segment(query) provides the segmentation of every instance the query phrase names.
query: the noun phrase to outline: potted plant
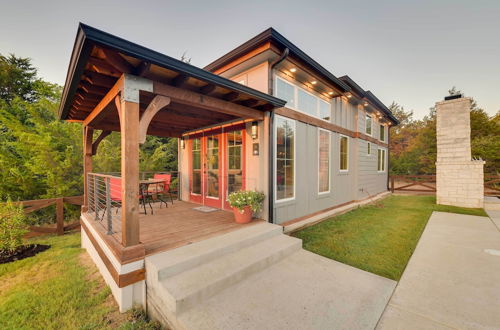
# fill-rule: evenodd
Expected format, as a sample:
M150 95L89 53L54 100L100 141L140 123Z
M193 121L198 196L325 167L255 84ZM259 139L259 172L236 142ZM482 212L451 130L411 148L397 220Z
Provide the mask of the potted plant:
M231 208L232 206L235 217L235 221L238 223L247 223L251 221L253 213L260 211L265 196L262 192L252 191L238 191L230 194L228 198Z

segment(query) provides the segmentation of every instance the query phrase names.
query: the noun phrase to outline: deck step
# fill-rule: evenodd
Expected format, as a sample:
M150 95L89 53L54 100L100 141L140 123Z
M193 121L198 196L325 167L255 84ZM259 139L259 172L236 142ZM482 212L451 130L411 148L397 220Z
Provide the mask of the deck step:
M157 292L168 309L178 315L221 291L255 273L262 270L301 249L302 243L300 239L281 234L267 239L224 255L209 262L185 271L174 276L164 278L158 285Z
M282 234L283 228L280 226L263 222L222 235L211 238L206 240L154 255L146 258L146 265L148 281L153 282L157 282L208 262L226 254L236 251L272 237Z

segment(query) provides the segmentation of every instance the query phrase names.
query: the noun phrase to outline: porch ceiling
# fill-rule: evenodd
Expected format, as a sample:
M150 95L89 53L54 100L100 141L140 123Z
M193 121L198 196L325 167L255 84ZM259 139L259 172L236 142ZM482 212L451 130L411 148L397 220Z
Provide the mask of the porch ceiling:
M201 96L208 96L259 111L265 111L284 106L284 101L170 57L80 23L69 67L59 112L60 119L83 122L123 74L131 74L183 90L194 92ZM163 136L180 136L183 132L240 118L240 116L217 112L172 98L172 102L157 114L148 129L148 134ZM119 119L114 102L110 102L105 116L93 128L119 131ZM142 113L154 97L153 93L141 92L140 99L140 109Z

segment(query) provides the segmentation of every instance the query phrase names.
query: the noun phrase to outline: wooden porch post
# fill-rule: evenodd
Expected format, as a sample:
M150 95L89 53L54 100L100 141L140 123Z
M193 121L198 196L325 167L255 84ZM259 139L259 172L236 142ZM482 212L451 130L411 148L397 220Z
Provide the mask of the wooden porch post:
M92 152L93 128L87 126L83 126L83 166L84 198L82 208L82 212L88 212L88 181L87 183L88 177L88 173L92 172Z
M120 103L121 150L122 197L122 245L126 247L139 244L140 242L139 232L140 228L139 223L139 126L139 103L124 100L122 96Z

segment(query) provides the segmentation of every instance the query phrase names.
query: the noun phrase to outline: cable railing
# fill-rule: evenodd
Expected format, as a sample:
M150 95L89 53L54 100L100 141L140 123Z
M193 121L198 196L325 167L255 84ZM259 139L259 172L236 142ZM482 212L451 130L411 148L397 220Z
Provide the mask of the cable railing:
M108 173L88 173L87 182L87 206L88 204L87 214L96 222L102 225L108 235L114 235L119 241L121 236L121 221L122 199L121 191L122 183L121 172L110 172ZM154 172L141 172L139 176L139 180L148 180L153 178L155 174L171 174L171 179L169 188L174 198L178 198L179 188L178 172ZM141 199L144 209L146 209L146 201L156 195L141 191L138 197L143 199ZM151 206L150 199L147 203ZM156 197L159 200L164 201Z
M93 220L101 224L105 229L108 235L116 234L121 232L121 208L122 204L121 189L121 177L107 174L93 173L88 173L87 184L87 199L88 209L87 213L93 218Z

